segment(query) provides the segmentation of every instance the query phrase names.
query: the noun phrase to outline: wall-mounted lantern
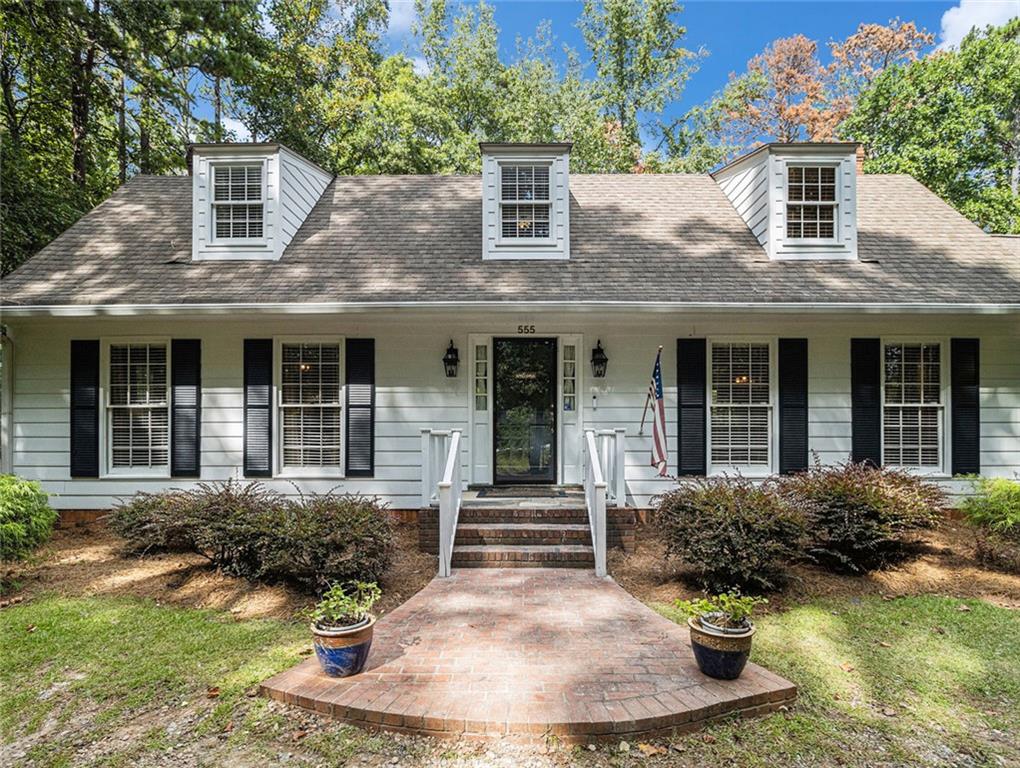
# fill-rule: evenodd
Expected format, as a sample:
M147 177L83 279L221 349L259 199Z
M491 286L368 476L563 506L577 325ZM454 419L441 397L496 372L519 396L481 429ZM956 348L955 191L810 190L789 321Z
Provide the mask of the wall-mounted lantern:
M450 344L443 358L443 362L447 378L452 378L456 377L459 363L459 354L451 339Z
M592 351L591 362L593 375L596 379L605 377L608 363L608 358L601 345L601 341L599 339L596 346Z

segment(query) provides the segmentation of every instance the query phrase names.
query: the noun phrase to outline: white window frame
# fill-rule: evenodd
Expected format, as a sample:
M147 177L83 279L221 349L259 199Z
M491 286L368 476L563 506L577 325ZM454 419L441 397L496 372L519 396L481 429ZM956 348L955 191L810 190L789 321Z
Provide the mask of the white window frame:
M170 478L173 446L172 368L171 341L170 337L105 337L101 341L100 378L100 405L102 413L99 420L100 442L103 472L103 477L118 478L124 477L160 479ZM110 420L113 410L122 406L112 406L110 402L110 367L112 346L144 345L162 345L166 347L167 405L167 461L165 465L137 467L114 467L112 449L112 427Z
M842 245L842 240L840 222L840 191L842 187L842 166L841 162L794 159L783 161L783 177L782 240L784 247L810 246L809 247ZM789 169L792 167L806 168L810 167L823 168L833 168L835 173L835 200L831 202L811 201L791 201L789 186ZM788 232L788 206L793 205L806 206L814 206L818 204L831 205L833 209L833 220L834 236L830 238L817 238L789 237Z
M706 338L706 443L705 447L707 472L708 476L737 473L747 478L764 478L776 473L779 448L778 379L778 337L744 336L718 336ZM720 464L712 461L712 394L713 386L712 349L714 344L767 344L769 349L769 402L767 406L756 406L769 408L769 456L767 464Z
M266 159L232 159L210 161L208 171L209 217L209 243L216 246L265 246L268 241L267 231L269 224L267 216L268 183L267 179L268 165ZM217 168L246 167L256 167L260 168L261 191L259 201L215 201L215 176ZM250 238L216 237L216 209L218 205L256 205L262 205L263 236L258 238Z
M273 425L274 435L273 444L275 476L283 478L324 479L343 479L345 475L345 467L347 447L346 432L347 411L346 382L346 336L310 334L274 337L273 408ZM340 451L339 462L336 467L317 466L313 467L301 467L285 466L283 462L283 452L282 397L283 391L282 386L283 346L295 344L336 344L339 348L339 398L341 414L340 425Z
M881 405L880 422L881 456L883 466L926 476L950 477L948 469L951 465L951 420L950 407L951 407L949 370L951 365L949 339L937 337L897 337L880 338ZM939 462L937 466L917 465L885 464L885 415L886 403L885 398L886 382L885 355L887 345L908 345L927 344L940 346L940 401L941 417L939 421ZM930 404L924 407L935 407Z
M530 158L511 158L497 160L497 200L496 211L497 245L526 247L535 246L547 246L555 244L555 193L556 181L555 174L556 168L552 160L537 160ZM528 166L533 167L543 166L548 169L549 179L549 197L547 201L534 201L504 200L502 193L502 183L503 171L505 166ZM549 236L544 238L525 238L504 236L502 229L502 213L504 205L523 205L547 204L549 213Z

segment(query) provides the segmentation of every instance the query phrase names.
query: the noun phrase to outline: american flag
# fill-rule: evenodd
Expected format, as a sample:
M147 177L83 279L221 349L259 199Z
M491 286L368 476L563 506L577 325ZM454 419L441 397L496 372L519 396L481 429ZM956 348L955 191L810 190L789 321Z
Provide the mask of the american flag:
M659 476L667 476L668 465L666 435L665 414L661 368L661 353L662 347L659 347L656 358L645 404L645 413L647 413L648 405L652 402L653 418L652 449L651 454L651 466L657 467ZM642 430L644 421L644 414L642 420Z

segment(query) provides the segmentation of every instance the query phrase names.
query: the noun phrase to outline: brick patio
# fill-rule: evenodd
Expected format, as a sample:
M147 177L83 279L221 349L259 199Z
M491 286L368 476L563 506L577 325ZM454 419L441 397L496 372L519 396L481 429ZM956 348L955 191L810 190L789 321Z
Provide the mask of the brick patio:
M434 736L515 737L530 740L552 734L570 743L695 729L712 719L730 714L757 715L794 701L795 685L751 663L738 681L715 681L700 674L693 659L687 631L647 608L610 580L598 580L590 570L538 569L456 570L451 578L433 580L426 588L379 621L367 669L360 676L339 680L326 677L313 657L263 683L262 694L358 725Z

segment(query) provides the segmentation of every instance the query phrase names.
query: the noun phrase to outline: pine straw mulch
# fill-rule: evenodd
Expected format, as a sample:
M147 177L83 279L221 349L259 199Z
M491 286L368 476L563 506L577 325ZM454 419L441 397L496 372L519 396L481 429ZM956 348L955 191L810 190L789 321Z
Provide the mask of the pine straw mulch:
M894 567L864 576L850 576L835 574L821 568L802 564L791 565L792 580L783 591L770 596L770 610L778 610L816 598L840 598L879 595L889 597L925 594L935 594L963 598L978 598L1003 607L1020 609L1020 575L988 569L976 560L973 533L963 522L950 519L934 530L926 532L919 542L915 556ZM701 592L693 582L685 581L679 564L664 557L663 546L650 525L645 524L638 527L636 550L628 554L615 550L610 553L609 571L618 583L643 602L672 603L675 599L701 596Z
M293 619L312 605L315 598L285 585L255 583L221 573L200 555L188 553L151 553L140 556L126 551L122 540L100 522L83 527L57 530L52 539L30 562L13 566L3 576L4 583L14 582L15 588L4 600L20 598L24 600L46 593L70 597L99 595L141 597L176 606L228 611L238 619L270 618ZM374 612L380 615L401 604L427 584L435 574L435 557L418 551L417 525L398 522L395 527L395 549L392 563L381 583L384 593Z

